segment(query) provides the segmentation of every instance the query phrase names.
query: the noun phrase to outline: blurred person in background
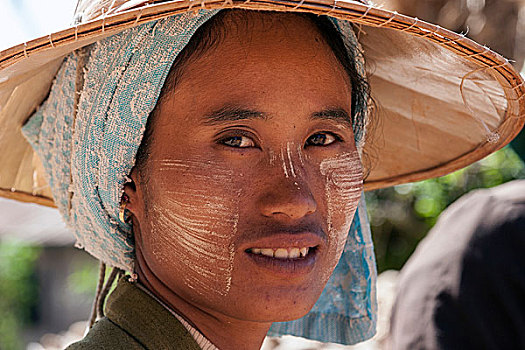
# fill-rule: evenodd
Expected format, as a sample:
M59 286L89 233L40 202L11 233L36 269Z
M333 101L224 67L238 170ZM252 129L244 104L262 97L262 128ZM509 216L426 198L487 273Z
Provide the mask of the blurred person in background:
M415 349L525 349L525 180L516 180L490 189L476 190L462 197L443 212L436 225L421 243L400 273L396 300L392 312L389 339L390 348L394 350Z

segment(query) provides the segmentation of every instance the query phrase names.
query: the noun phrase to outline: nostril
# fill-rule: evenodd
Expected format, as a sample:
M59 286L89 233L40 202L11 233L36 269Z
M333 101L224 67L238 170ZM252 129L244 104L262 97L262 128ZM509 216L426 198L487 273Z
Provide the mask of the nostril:
M291 202L280 206L280 207L271 214L276 215L284 215L292 219L297 219L313 213L315 209L307 203Z
M259 204L259 208L263 216L270 217L294 219L298 219L311 214L317 210L317 204L312 194L308 191L298 190L306 186L299 186L293 189L283 190L285 189L274 188L271 192L260 197Z

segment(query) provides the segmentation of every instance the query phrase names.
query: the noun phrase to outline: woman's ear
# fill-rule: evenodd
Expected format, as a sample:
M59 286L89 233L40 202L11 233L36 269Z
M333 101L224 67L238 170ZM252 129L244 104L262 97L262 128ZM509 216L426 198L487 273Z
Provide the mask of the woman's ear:
M140 211L142 199L140 195L140 190L136 184L140 184L139 179L138 171L134 167L131 172L128 180L124 186L124 192L122 196L121 203L125 205L127 210L135 217L140 217Z

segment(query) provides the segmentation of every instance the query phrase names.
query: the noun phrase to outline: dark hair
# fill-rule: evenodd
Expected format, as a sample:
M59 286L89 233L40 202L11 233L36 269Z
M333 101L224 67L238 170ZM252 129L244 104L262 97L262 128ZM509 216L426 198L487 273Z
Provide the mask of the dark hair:
M247 22L246 16L247 10L231 9L233 10L222 10L205 23L197 30L188 43L176 58L169 72L156 105L149 117L144 135L136 157L136 166L139 173L143 172L149 153L149 146L151 142L152 124L163 102L175 88L181 77L187 64L193 59L197 58L208 50L218 45L225 35L225 18L234 15L235 20ZM335 56L346 72L350 80L352 90L351 103L351 115L354 135L362 135L364 127L370 93L369 85L365 77L359 73L357 60L361 58L363 54L355 44L347 42L331 20L326 16L320 16L304 13L294 13L294 15L306 18L316 25L324 40L329 45Z

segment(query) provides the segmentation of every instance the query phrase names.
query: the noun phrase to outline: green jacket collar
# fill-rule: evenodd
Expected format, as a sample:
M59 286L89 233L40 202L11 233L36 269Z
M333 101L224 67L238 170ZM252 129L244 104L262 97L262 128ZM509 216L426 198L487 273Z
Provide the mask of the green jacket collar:
M127 277L123 277L119 281L117 286L113 292L108 298L105 309L106 317L124 330L142 344L146 349L169 349L175 346L190 350L200 350L200 348L191 335L181 323L167 310L160 304L146 293L133 284L127 281Z

